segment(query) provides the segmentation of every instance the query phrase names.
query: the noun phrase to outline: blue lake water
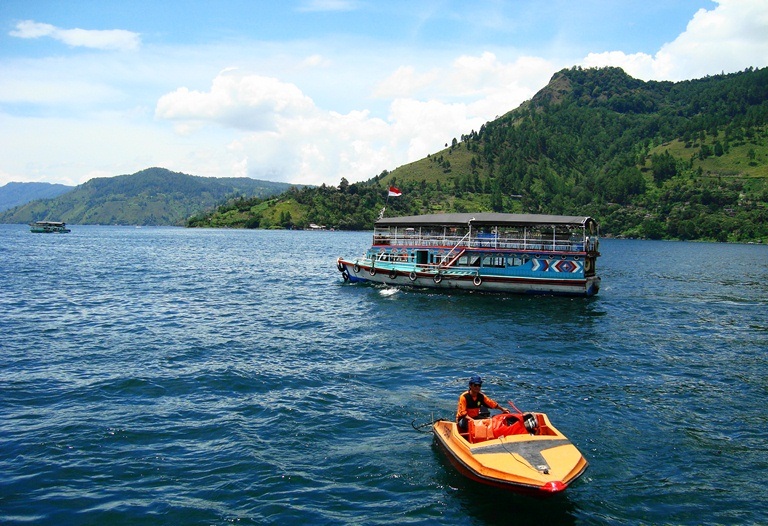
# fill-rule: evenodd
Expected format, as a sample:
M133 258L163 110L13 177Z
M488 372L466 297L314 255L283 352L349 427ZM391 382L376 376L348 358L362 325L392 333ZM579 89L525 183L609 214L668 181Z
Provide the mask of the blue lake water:
M363 254L370 233L206 230L77 226L67 235L38 235L19 225L0 225L0 524L530 524L768 524L768 361L768 250L767 246L615 240L601 242L602 292L591 299L450 294L343 284L335 258ZM521 409L543 411L581 449L591 466L564 495L541 501L479 486L457 475L427 434L416 433L410 425L453 416L457 398L472 373L484 376L484 390L498 401L511 400Z

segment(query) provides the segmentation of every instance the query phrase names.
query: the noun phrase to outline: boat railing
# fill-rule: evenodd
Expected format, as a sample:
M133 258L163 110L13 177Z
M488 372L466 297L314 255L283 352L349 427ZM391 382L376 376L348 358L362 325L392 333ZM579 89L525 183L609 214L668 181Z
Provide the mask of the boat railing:
M373 245L390 245L418 247L438 247L451 246L453 251L462 248L490 248L511 250L569 252L583 252L587 250L596 250L597 239L550 238L534 237L530 238L482 233L462 236L423 234L412 232L382 232L376 231L374 235Z

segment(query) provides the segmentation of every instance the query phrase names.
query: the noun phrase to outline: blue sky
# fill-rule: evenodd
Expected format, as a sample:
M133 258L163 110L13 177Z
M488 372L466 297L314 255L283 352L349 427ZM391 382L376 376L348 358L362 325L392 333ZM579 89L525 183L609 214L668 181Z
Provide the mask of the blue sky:
M393 0L175 1L82 1L2 0L0 8L0 185L13 181L43 181L77 185L91 178L128 174L154 165L201 176L243 176L296 183L337 185L342 177L357 182L423 157L529 99L561 68L619 66L642 80L684 80L768 65L768 0L649 0L642 2L600 0L418 1Z

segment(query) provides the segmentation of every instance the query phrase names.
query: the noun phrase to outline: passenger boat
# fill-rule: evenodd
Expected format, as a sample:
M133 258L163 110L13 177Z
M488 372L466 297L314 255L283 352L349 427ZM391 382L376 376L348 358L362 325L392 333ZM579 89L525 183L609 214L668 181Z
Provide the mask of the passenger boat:
M64 222L46 221L37 221L30 224L30 229L32 233L67 233L71 232Z
M455 213L410 216L378 219L375 224L372 246L362 256L354 259L337 258L337 267L345 281L451 289L459 289L509 293L591 296L598 293L601 278L596 274L596 261L599 256L599 226L593 218L580 216L486 213Z
M450 461L460 473L477 482L530 495L546 497L562 492L586 470L588 463L576 447L559 431L554 427L545 413L510 413L477 420L469 419L468 433L460 433L456 421L438 420L432 426L435 439Z

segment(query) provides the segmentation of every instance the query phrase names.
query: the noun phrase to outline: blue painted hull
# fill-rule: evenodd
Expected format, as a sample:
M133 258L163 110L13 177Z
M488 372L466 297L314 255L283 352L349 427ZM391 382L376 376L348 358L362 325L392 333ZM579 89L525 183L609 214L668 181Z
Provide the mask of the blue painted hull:
M515 271L489 273L474 269L442 269L426 268L412 264L382 262L363 259L352 261L339 259L337 264L345 280L351 283L374 283L395 286L405 286L421 288L450 289L516 294L534 294L580 296L590 297L598 293L600 286L599 276L583 277L583 271L566 273L543 268L538 270L522 269Z

